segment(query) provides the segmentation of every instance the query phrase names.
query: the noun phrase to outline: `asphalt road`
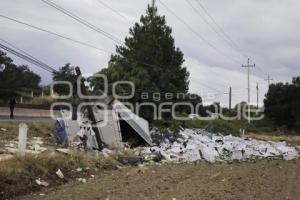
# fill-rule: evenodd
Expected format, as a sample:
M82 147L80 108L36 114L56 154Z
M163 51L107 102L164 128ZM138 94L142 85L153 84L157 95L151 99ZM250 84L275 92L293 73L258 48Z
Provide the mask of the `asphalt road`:
M41 117L33 116L35 117L31 116L15 116L15 118L14 119L10 119L10 117L8 116L0 115L0 121L53 121L53 119L49 117Z

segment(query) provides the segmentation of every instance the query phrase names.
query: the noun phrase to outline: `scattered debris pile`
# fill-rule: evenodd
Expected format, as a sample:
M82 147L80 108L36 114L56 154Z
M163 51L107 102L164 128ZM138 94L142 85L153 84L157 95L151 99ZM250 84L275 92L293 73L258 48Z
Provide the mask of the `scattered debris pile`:
M70 119L70 111L64 110L61 111L62 118L58 118L56 121L54 134L58 140L59 143L66 147L69 146L82 145L84 149L93 150L100 150L99 146L107 147L111 149L121 149L124 147L124 143L128 143L132 146L138 146L141 144L145 144L153 145L149 131L149 123L144 119L136 115L131 111L122 103L116 100L115 100L107 104L106 108L101 107L100 105L96 103L91 105L91 112L97 122L91 122L87 109L81 109L77 114L77 120ZM97 132L99 135L99 139L97 139Z
M35 154L39 154L47 150L47 148L42 146L44 145L44 143L42 138L38 137L34 137L25 142L27 143L26 146L27 146L26 153ZM1 144L2 142L0 153L0 155L9 155L16 154L19 152L18 145L18 140L13 140L11 141L2 141Z
M160 157L167 161L193 161L204 160L213 163L218 161L222 162L227 161L238 160L261 159L265 158L291 160L299 157L300 151L299 147L289 147L286 142L276 142L262 141L249 138L245 138L235 137L231 135L226 136L210 133L204 130L196 129L186 129L177 134L168 133L166 134L162 134L155 132L152 133L154 142L156 142L157 146L143 148L141 154L144 156L145 160L149 160Z

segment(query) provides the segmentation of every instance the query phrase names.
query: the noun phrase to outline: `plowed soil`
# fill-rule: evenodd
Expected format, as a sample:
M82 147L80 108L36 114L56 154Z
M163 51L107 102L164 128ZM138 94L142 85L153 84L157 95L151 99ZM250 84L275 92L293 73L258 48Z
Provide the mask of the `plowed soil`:
M62 199L90 200L101 199L126 199L130 200L141 199L181 199L222 200L226 199L235 200L254 200L276 200L291 199L295 200L300 199L300 160L293 161L259 161L255 163L212 164L203 163L197 164L186 164L168 165L145 167L131 167L114 171L104 172L98 175L93 179L89 179L87 183L73 182L59 187L46 189L34 194L19 198L26 200L43 199L47 200Z

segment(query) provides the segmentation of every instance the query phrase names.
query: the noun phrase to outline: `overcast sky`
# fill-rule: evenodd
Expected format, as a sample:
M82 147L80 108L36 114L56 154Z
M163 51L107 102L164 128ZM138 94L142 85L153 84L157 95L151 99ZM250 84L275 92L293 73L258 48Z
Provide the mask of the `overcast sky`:
M240 66L247 63L248 56L257 64L256 68L251 69L251 101L256 102L256 83L259 83L259 90L260 102L267 89L267 82L263 80L270 74L275 82L282 81L290 81L293 76L299 75L300 40L300 0L198 0L237 46L231 47L221 37L212 30L187 2L189 1L215 30L219 30L201 8L196 0L161 0L193 29L197 35L190 30L164 7L158 0L157 4L159 13L166 16L168 25L172 27L176 45L183 51L186 60L185 64L190 72L190 91L200 94L208 102L217 101L227 105L228 99L228 87L232 87L234 103L247 99L247 79L246 69ZM0 18L0 38L7 40L23 50L57 69L67 63L80 67L84 73L94 73L107 66L110 54L76 44L48 34L31 29L19 24ZM31 24L90 44L114 52L116 43L84 26L39 0L0 0L0 14L8 16ZM123 16L122 17L101 4L96 0L51 0L74 13L100 28L122 40L128 35L128 30L145 12L149 0L101 0ZM51 75L29 64L31 69L40 74L44 84L51 82ZM11 56L19 64L26 62ZM199 38L204 38L205 42Z

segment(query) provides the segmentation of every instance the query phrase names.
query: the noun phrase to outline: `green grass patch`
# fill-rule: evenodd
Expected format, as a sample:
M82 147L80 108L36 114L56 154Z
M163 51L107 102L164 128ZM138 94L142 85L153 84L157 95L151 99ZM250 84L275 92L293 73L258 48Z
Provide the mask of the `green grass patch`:
M220 119L208 120L204 120L194 119L192 120L181 121L173 120L161 120L153 122L153 126L158 127L159 131L164 132L168 130L175 131L179 132L181 128L188 128L205 129L211 132L220 133L226 135L230 134L235 135L240 135L240 129L244 129L248 133L252 132L253 133L265 133L274 132L275 130L273 123L265 119L257 121L253 121L249 124L247 120L224 120Z

